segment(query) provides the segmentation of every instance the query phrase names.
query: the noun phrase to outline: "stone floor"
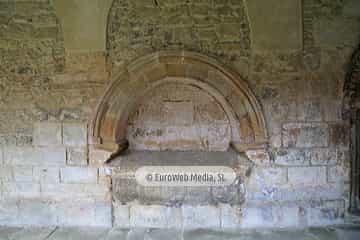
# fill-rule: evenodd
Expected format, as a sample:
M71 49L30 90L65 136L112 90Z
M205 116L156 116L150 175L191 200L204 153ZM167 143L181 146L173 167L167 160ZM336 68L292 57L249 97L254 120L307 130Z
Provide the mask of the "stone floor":
M208 230L198 230L181 232L177 230L143 229L133 229L129 230L119 229L87 228L18 228L0 227L0 240L80 240L84 239L89 240L253 240L287 240L285 239L297 240L360 240L360 225L356 226L353 225L349 226L342 226L322 228L315 228L292 230L253 230L234 232L223 232Z

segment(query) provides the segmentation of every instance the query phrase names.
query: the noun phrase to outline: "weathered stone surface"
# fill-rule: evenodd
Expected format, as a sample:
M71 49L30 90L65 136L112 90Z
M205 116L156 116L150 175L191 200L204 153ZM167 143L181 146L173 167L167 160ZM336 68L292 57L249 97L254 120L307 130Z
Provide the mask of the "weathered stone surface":
M111 154L111 152L103 150L97 149L93 148L95 147L90 146L89 151L89 165L92 166L102 166L107 159L108 159Z
M242 226L241 225L243 219L243 215L242 208L238 206L236 206L226 205L224 204L219 206L220 207L221 219L221 229L238 229Z
M83 148L67 148L67 165L76 166L86 166L88 163L87 157L88 153L87 148L85 147Z
M310 164L309 160L306 156L306 151L301 149L296 149L286 148L288 149L282 148L284 149L277 149L274 153L274 160L275 164L279 165L288 166L301 166L308 165Z
M129 228L130 226L130 206L128 205L122 204L117 201L114 201L113 204L113 209L114 225L115 227L124 228Z
M287 182L287 170L286 168L278 167L269 167L265 168L255 168L253 173L251 174L248 187L250 188L254 188L271 187L278 186L283 184Z
M49 184L49 183L52 184L60 183L60 169L57 167L34 167L33 170L33 177L35 181L42 183Z
M321 121L323 118L322 107L321 102L317 99L310 99L312 100L307 100L302 102L298 104L297 113L297 117L299 121Z
M40 197L40 184L36 183L24 182L20 182L12 183L10 182L3 185L3 193L6 198L14 198L23 199L32 198L36 198Z
M294 168L296 167L292 168L288 168L288 179L290 184L299 185L321 185L326 183L327 176L326 175L326 167L300 167Z
M186 206L186 205L182 207L183 224L184 228L188 229L205 228L211 228L213 229L220 228L220 209L214 206Z
M214 57L228 68L237 71L254 91L264 108L270 151L270 156L262 150L248 150L248 156L259 168L255 168L249 186L246 181L247 202L257 203L239 211L221 205L219 213L208 206L188 210L187 221L196 226L245 227L294 227L300 223L306 225L319 225L341 223L346 208L342 199L348 202L348 178L350 166L349 149L349 126L341 120L344 72L358 39L359 13L357 0L337 1L306 0L281 3L271 9L266 7L276 0L265 3L238 1L190 1L184 3L172 0L152 1L115 0L109 15L107 52L64 52L63 38L68 49L92 47L99 43L81 33L91 33L104 40L105 32L99 34L107 14L102 15L100 21L77 32L73 31L85 17L94 19L95 13L104 12L110 1L103 1L95 11L93 5L86 6L86 1L49 1L0 0L0 225L38 224L110 226L111 220L110 198L111 182L105 169L99 169L99 177L94 176L93 167L103 166L110 153L87 146L88 141L86 125L90 126L93 112L109 80L108 70L113 78L135 58L160 50L177 50L182 57L167 56L160 58L158 67L144 70L148 82L142 80L123 89L130 95L119 99L124 103L143 86L168 73L172 76L190 76L215 88L237 113L240 120L240 128L245 133L244 141L255 138L247 113L248 106L242 102L243 98L233 92L233 85L227 83L220 67L210 72L186 58L183 49ZM141 148L159 150L170 149L174 146L181 150L192 149L211 151L226 150L233 130L228 129L228 118L213 96L200 88L190 97L183 88L177 87L171 92L157 86L151 96L163 96L162 102L146 98L142 101L151 105L144 118L134 118L143 121L134 131L148 136ZM141 191L144 197L172 196L173 203L185 196L191 204L196 199L207 201L213 197L207 190L200 189L189 195L177 189L165 190L148 189ZM67 183L60 183L60 169L70 165L86 167L86 149L89 149L90 170L70 171L65 174ZM84 10L75 17L71 14L82 8L74 8L69 12L56 16L55 11L60 2L62 6L83 6ZM157 231L143 231L128 235L128 239L140 237L151 239L163 236ZM162 123L170 143L158 146L158 123ZM87 38L81 46L68 46L69 39L75 41ZM119 214L129 226L130 216ZM193 154L191 164L198 163L198 155ZM213 237L211 233L205 236L193 234L185 236ZM197 140L192 142L176 141L190 138ZM205 162L209 163L217 153L213 153ZM95 139L93 145L108 139ZM71 236L66 233L56 236L67 238ZM277 17L264 22L271 14ZM165 113L159 108L164 101ZM37 238L36 234L29 233L29 238ZM134 187L122 186L119 191ZM289 180L283 178L287 171ZM119 74L122 81L128 80ZM74 238L83 238L83 233ZM68 18L59 20L60 15ZM225 236L215 233L218 238Z
M266 3L256 0L248 3L249 15L252 26L253 42L255 50L298 50L301 46L301 31L300 12L301 4L297 1L293 2L283 1L279 2L273 0ZM278 16L275 18L272 16Z
M17 202L12 199L10 200L3 200L3 198L0 202L0 224L3 226L15 226L19 224L18 221L19 221L18 216L19 210L18 212L18 207Z
M78 123L64 123L63 126L63 141L65 145L70 146L85 146L87 143L87 128L86 124Z
M39 148L29 147L8 147L4 149L4 163L12 165L34 165L57 166L64 166L66 163L66 153L65 148L61 147L43 147Z
M305 154L307 159L310 161L311 165L334 165L338 163L338 150L330 148L313 148L315 149L307 150Z
M243 207L243 215L242 228L271 228L274 226L280 227L297 226L299 225L299 211L297 206L293 206L285 204L283 205L267 204L263 204L263 206L259 205L251 205Z
M309 123L291 123L287 124L284 124L282 133L283 139L283 145L286 147L306 147L304 148L313 147L324 147L328 146L329 140L329 135L328 128L327 124Z
M21 221L22 225L33 226L56 226L57 224L57 217L56 213L55 206L50 203L38 201L39 200L35 200L31 201L32 200L28 201L19 201L18 207L19 209L19 214L18 216Z
M43 146L47 146L58 145L62 144L62 142L61 123L43 122L38 122L34 124L34 144L36 145Z
M262 166L266 166L271 164L271 160L268 151L264 150L250 150L246 151L246 156L257 165Z
M350 138L350 129L348 125L347 124L343 124L339 123L341 124L333 124L329 125L330 133L330 137L329 135L330 141L330 145L333 147L347 147L349 146Z
M313 226L321 226L338 223L339 224L343 223L343 217L345 213L345 208L344 201L342 200L336 200L338 201L333 201L317 202L305 210L306 212L306 216L307 224Z
M350 168L348 168L344 166L332 166L328 168L328 182L337 182L342 183L351 181L350 180Z
M102 200L102 201L110 199L109 188L104 186L105 185L93 184L53 184L47 183L49 184L41 184L41 197L45 199L60 201L68 201L85 199L88 200Z
M149 92L143 99L147 99L139 107L130 119L131 125L128 131L128 138L130 142L130 148L138 150L190 150L213 151L227 151L231 137L230 123L226 114L222 108L212 96L204 90L183 84L179 83L175 83L165 84Z
M81 239L96 240L105 238L107 236L108 230L103 228L99 228L93 227L84 226L82 227L75 228L63 227L58 229L52 234L47 238L50 240L54 240L77 239Z
M111 16L108 29L110 49L112 49L110 56L112 63L116 64L134 58L137 54L134 48L129 48L129 46L133 46L137 48L143 53L149 52L150 49L177 49L181 46L182 49L191 49L198 52L207 53L220 56L226 56L228 58L246 55L251 43L249 22L243 1L233 2L217 2L211 5L200 2L195 2L178 5L176 1L166 1L157 5L150 2L139 4L133 4L125 0L120 0L114 2L110 12ZM122 10L125 6L128 10L125 15ZM176 14L179 12L186 12L186 14ZM130 21L125 25L125 19ZM113 41L117 39L122 41ZM124 37L127 34L128 38Z
M64 167L66 168L61 168L60 173L61 171L60 178L62 183L97 183L98 172L98 168L92 168L72 167Z
M135 226L150 228L175 228L180 226L182 218L181 217L181 209L179 208L153 205L151 206L138 205L134 205L130 207L130 226L134 227Z

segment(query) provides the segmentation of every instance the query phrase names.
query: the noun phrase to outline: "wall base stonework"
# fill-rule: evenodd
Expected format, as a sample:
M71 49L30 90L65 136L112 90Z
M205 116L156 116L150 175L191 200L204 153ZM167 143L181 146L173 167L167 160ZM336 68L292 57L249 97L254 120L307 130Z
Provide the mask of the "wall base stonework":
M242 206L233 206L225 204L216 205L203 205L199 206L185 205L178 207L172 207L161 205L142 205L136 202L124 205L114 206L114 226L122 228L168 228L191 229L203 228L220 229L242 229L275 228L282 228L286 227L293 228L301 228L311 226L324 226L344 223L345 208L343 200L329 200L327 201L307 201L285 202L264 202L260 204L248 203Z

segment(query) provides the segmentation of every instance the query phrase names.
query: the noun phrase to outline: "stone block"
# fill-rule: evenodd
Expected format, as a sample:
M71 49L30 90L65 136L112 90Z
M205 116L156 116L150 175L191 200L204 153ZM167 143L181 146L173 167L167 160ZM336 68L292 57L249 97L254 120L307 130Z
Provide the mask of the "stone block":
M265 202L260 205L256 205L250 204L244 206L243 211L242 228L268 228L291 227L298 227L299 223L299 215L298 206L295 204L291 205L285 203L280 205L281 204L267 203Z
M79 226L93 226L95 222L95 204L93 200L83 201L85 200L77 201L70 201L58 203L56 208L58 219L58 226L72 226L70 227Z
M97 149L91 146L89 149L89 165L92 166L102 166L107 159L108 159L111 154L111 152L103 150Z
M41 184L41 198L57 201L71 201L75 199L89 199L103 201L110 199L110 195L109 188L103 186L98 184Z
M181 226L181 208L163 206L157 205L139 205L135 204L130 207L130 226L133 227L157 228L175 228Z
M259 50L277 50L281 51L300 50L302 45L301 18L301 5L299 1L291 2L284 0L278 1L274 0L268 1L265 3L260 0L256 0L248 3L249 15L252 25L254 25L253 30L254 49ZM273 16L278 16L274 20Z
M12 199L10 200L1 200L0 203L0 225L3 226L12 226L21 224L19 222L18 214L19 214L17 201L15 201Z
M335 147L349 147L350 139L350 125L345 124L341 123L337 123L339 124L331 124L329 125L330 135L330 146Z
M286 183L287 181L287 168L279 167L267 167L265 168L255 168L253 173L251 175L249 181L249 188L260 189L272 187L281 185Z
M348 168L344 166L339 165L337 166L332 166L328 168L328 182L336 182L342 184L343 184L350 181L350 168Z
M260 166L266 166L271 164L270 156L267 150L249 150L245 152L247 157L253 162L257 165Z
M42 147L38 148L28 147L7 147L4 151L4 160L5 164L14 165L31 165L38 166L36 165L47 166L66 166L66 153L65 148L61 147Z
M67 165L74 166L85 166L88 164L87 157L87 151L86 147L82 148L67 148Z
M225 229L223 230L230 229L238 229L241 227L242 219L242 211L241 207L237 206L233 206L226 204L227 205L224 204L220 205L221 219L221 229Z
M341 117L342 113L342 102L337 100L326 100L322 103L322 107L324 108L323 114L324 112L324 120L330 122L339 121L343 118Z
M57 218L55 208L56 206L48 202L46 202L38 200L27 200L25 201L19 201L18 205L19 211L19 222L21 225L28 226L56 226L57 224Z
M284 147L299 147L303 148L318 147L324 147L328 146L329 140L329 133L327 124L319 123L289 123L283 125L282 135Z
M323 114L322 113L322 109L321 102L317 99L313 99L309 100L303 101L298 104L297 113L297 117L299 121L321 121L322 119Z
M38 122L34 124L34 134L33 132L34 140L34 145L43 146L61 145L62 143L61 127L61 123L49 122Z
M183 207L182 205L183 226L185 229L208 228L215 229L219 229L221 226L220 222L221 218L220 209L217 207L208 205L204 206L196 206L184 205Z
M276 187L265 187L261 189L247 189L247 201L252 202L260 203L268 201L277 201L281 202L290 201L308 201L326 199L336 199L340 198L344 196L346 190L344 186L340 184L336 183L327 183L327 184L315 186L286 184L287 185Z
M116 201L114 201L113 204L113 211L114 223L114 227L127 228L131 227L130 226L130 207L129 205L121 204L120 202Z
M272 216L272 211L268 207L264 207L262 208L258 206L254 207L244 207L243 210L243 217L241 227L246 229L249 228L265 228L271 226L273 221Z
M99 168L98 179L98 183L105 186L111 186L111 177L112 169L108 167L101 167Z
M31 182L34 180L33 177L33 167L29 166L14 166L12 169L13 180L17 182Z
M74 167L64 167L66 168L61 168L60 172L60 178L62 183L97 183L98 171L98 169L96 168L75 167Z
M34 181L47 184L49 183L53 184L60 183L60 169L57 167L42 167L38 166L40 167L34 167L33 170L33 175Z
M3 184L3 196L7 198L18 198L23 199L32 198L36 198L40 197L40 184L36 183L18 182L14 183L10 182L9 183Z
M194 107L192 102L185 101L183 102L173 102L169 101L163 103L164 119L166 124L181 125L189 125L193 124L194 118Z
M112 216L113 218L112 212L112 208L111 201L95 201L95 207L94 205L95 211L94 227L95 226L103 227L107 227L111 228L112 226Z
M102 227L84 226L80 226L78 227L60 227L56 229L57 230L51 233L53 234L49 234L45 235L48 237L38 238L35 239L37 240L43 239L52 240L76 240L80 239L93 240L108 240L107 235L109 231L110 230ZM119 238L117 239L121 239L123 238Z
M315 149L310 149L306 151L306 159L308 159L313 166L316 165L333 165L337 164L337 151L336 149L328 148L313 148Z
M82 123L64 123L63 126L63 143L68 146L86 146L87 142L87 125Z
M345 204L343 200L334 200L330 201L326 201L314 202L309 206L305 206L304 208L305 210L305 214L308 226L324 226L338 224L343 224L344 222L345 208Z
M306 151L302 149L293 149L289 148L287 149L284 148L280 149L276 149L273 153L274 157L274 161L276 165L287 166L305 166L310 164L310 162L306 157Z
M288 180L290 184L297 185L311 185L313 186L326 184L326 178L327 180L326 171L326 167L293 167L288 169Z
M0 181L6 182L13 181L14 179L13 173L13 169L12 166L7 166L5 165L4 167L4 165L0 167Z

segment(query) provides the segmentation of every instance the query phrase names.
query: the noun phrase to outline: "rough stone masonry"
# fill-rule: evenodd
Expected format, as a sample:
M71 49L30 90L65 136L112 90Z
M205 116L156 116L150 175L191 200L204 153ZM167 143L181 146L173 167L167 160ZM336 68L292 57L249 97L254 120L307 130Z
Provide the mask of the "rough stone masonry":
M350 162L349 153L350 123L341 119L345 75L351 55L359 43L360 29L360 6L358 0L331 1L327 0L198 0L194 1L159 0L155 3L151 0L95 0L90 3L86 0L0 0L0 225L17 226L89 226L214 228L294 227L327 225L342 223L348 207ZM112 168L103 164L111 152L99 148L92 136L94 114L114 82L118 84L133 62L151 54L170 50L204 55L239 75L259 102L268 135L266 147L260 149L247 149L246 156L252 163L251 173L245 184L247 194L242 205L218 204L185 204L171 206L159 203L146 205L138 201L122 203L113 198ZM140 85L150 82L143 80L132 91L115 92L120 98L124 94L144 96L134 100L135 111L129 113L128 137L133 151L205 151L207 157L213 151L227 151L231 140L230 118L214 96L193 85L180 84L160 85L147 92L136 92L147 87ZM199 79L217 78L190 68L191 74ZM243 106L241 99L235 99L231 106L239 105L240 113ZM176 68L171 71L177 74L184 73L184 69ZM208 159L195 156L194 163ZM160 72L153 72L152 76L135 76L149 79ZM208 191L198 191L198 196L206 196ZM173 63L169 57L167 67Z

